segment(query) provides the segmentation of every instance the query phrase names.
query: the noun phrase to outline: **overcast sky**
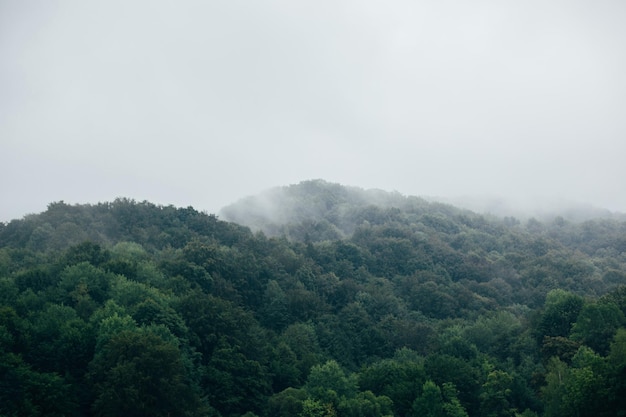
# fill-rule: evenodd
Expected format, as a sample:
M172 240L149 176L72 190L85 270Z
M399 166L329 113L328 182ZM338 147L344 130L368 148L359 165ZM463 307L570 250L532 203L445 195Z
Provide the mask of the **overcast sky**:
M529 199L566 199L626 212L626 1L501 1L434 0L430 1L92 1L0 1L0 222L45 210L48 203L61 200L70 203L108 202L119 196L215 212L238 199L273 187L315 178L366 188L378 188L410 195L449 196L500 196Z

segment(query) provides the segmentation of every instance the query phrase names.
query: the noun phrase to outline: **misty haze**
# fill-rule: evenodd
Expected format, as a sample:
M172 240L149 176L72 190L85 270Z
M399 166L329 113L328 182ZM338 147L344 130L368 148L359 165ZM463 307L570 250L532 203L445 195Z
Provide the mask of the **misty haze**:
M626 14L624 0L570 0L507 2L491 0L294 2L279 0L81 2L60 0L0 1L0 416L73 417L609 417L626 416Z
M236 2L110 2L94 5L59 1L3 2L0 6L0 191L3 195L0 222L39 212L51 202L94 203L125 197L168 205L191 206L213 213L245 196L315 178L361 188L397 191L404 195L441 198L456 203L458 198L501 200L532 209L563 202L625 213L626 95L626 28L623 24L626 8L624 1L528 1L518 4L493 1L393 2L346 1L297 4L282 1Z

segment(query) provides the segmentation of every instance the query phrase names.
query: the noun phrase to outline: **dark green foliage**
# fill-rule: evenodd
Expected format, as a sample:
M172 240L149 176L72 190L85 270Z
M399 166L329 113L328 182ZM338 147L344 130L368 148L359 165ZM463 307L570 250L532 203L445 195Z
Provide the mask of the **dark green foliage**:
M479 396L481 388L481 371L474 363L473 365L464 360L451 356L443 354L433 354L426 358L424 368L427 374L436 384L441 386L445 383L452 383L459 390L459 399L464 408L472 415L478 411L479 405Z
M608 396L609 400L608 409L619 411L616 415L626 415L626 329L619 328L610 347L610 352L608 358L609 371L608 382Z
M36 267L38 268L28 269L15 275L14 282L18 289L22 291L29 289L35 292L43 291L57 284L58 279L48 268Z
M57 374L38 372L34 370L17 355L0 351L0 415L9 416L48 417L77 416L78 412L77 398L74 393L73 387Z
M94 266L99 266L110 260L110 253L104 250L98 245L88 241L75 246L70 247L66 252L62 262L67 265L73 265L84 262L89 263Z
M250 341L249 339L254 320L250 313L228 301L195 290L181 298L178 305L177 310L182 317L193 336L191 340L192 345L208 360L219 345L226 343L232 346L246 346Z
M626 319L624 315L614 303L598 302L596 303L589 303L584 306L572 328L572 332L571 336L573 340L577 340L590 347L599 354L606 355L609 349L609 345L618 329L626 324Z
M363 390L371 391L377 395L383 395L391 399L394 411L394 415L403 416L410 412L414 400L416 396L427 377L423 365L414 360L403 360L399 357L392 359L386 359L375 363L362 369L359 375L359 387Z
M558 289L550 291L547 295L543 311L537 327L538 332L537 336L539 340L543 340L544 336L553 337L568 337L572 329L572 326L576 321L584 303L582 297L563 290Z
M412 415L422 417L468 417L467 413L457 398L457 394L456 389L453 384L447 383L443 385L443 390L436 384L432 381L428 380L424 384L421 390L421 394L414 401L412 407Z
M570 362L572 358L580 346L580 343L565 337L559 336L554 337L544 336L544 337L541 349L545 360L555 357L567 362Z
M94 341L92 330L87 322L80 318L75 310L68 306L56 304L48 304L43 310L30 318L30 327L28 331L29 348L24 354L25 358L38 370L46 372L56 372L60 374L69 374L79 379L83 375L93 355Z
M303 403L308 397L308 395L304 389L288 388L271 396L268 401L268 415L279 417L291 417L300 415L303 409Z
M167 341L149 331L122 331L110 339L95 356L90 366L89 378L93 386L94 401L92 406L95 416L118 416L122 415L145 416L201 415L200 401L190 384L180 350L172 341Z
M202 379L202 384L211 404L226 416L243 414L247 410L259 411L271 393L269 376L266 369L258 361L248 359L237 347L223 347L215 350L205 369L205 374Z
M0 226L0 415L103 416L116 415L325 416L593 416L626 415L625 359L626 269L625 224L611 219L578 223L557 219L553 222L502 220L393 193L364 191L313 180L278 192L274 216L259 212L255 224L266 231L254 234L247 228L189 208L166 207L125 199L94 205L51 204L46 212Z

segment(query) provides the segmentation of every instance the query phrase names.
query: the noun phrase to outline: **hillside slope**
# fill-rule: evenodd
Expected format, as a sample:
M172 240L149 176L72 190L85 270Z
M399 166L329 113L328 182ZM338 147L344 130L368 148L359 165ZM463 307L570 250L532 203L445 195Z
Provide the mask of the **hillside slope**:
M252 205L258 224L283 235L273 237L189 208L166 207L124 199L96 205L51 204L46 212L0 225L0 415L69 415L100 416L126 415L303 416L417 416L421 415L488 416L605 416L626 411L623 377L626 365L626 223L609 219L574 223L558 218L549 223L483 216L465 210L390 193L368 191L315 181L281 189L277 196Z

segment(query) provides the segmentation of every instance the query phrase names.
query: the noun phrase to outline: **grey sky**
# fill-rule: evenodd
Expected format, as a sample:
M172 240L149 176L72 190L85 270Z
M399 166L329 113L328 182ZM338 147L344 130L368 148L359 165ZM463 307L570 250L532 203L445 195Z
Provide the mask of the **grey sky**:
M626 1L604 1L310 1L0 1L0 222L45 209L48 202L95 203L120 196L217 212L222 206L270 187L316 178L367 188L380 188L415 195L496 195L527 199L563 199L586 202L626 212Z

